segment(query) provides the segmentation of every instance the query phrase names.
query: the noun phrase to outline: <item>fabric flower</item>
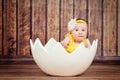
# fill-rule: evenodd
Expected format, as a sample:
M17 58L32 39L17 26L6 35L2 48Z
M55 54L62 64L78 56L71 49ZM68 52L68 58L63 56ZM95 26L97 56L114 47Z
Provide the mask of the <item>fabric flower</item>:
M76 17L75 19L71 19L68 23L68 30L70 31L75 27L76 23Z

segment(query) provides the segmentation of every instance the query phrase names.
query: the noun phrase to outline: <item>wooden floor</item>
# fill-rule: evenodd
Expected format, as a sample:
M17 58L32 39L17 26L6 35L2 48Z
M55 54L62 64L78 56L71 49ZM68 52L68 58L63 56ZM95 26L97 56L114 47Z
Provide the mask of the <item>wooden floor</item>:
M64 77L50 76L43 73L38 67L35 63L30 64L26 63L14 64L15 63L10 63L8 64L0 64L0 80L120 80L120 65L106 64L108 65L104 64L93 64L89 67L87 71L85 71L82 75L71 77Z

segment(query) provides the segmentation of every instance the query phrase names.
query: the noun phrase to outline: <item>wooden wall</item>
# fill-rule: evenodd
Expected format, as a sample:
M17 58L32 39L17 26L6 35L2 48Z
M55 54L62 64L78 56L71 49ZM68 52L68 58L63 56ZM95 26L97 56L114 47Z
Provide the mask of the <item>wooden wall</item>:
M116 59L115 58L120 56L120 5L120 0L0 0L0 57L14 57L12 58L21 57L29 57L31 56L29 40L31 39L35 40L37 37L41 39L43 44L44 44L52 37L59 41L63 39L63 35L67 32L67 22L72 18L82 18L88 20L89 24L89 31L88 38L89 38L91 42L95 39L97 38L99 41L96 57L98 56L101 57L112 57L112 59Z

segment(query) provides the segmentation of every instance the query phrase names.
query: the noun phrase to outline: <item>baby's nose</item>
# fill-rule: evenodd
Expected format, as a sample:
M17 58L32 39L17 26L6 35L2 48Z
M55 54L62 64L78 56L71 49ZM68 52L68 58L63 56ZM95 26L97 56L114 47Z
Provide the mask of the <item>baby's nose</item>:
M82 34L82 31L79 31L79 34Z

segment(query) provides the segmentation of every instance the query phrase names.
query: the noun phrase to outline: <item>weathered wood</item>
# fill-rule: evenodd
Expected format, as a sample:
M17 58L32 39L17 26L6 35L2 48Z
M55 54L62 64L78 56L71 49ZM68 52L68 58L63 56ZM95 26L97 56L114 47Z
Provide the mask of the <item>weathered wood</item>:
M120 1L118 0L118 16L117 14L118 18L118 56L120 56Z
M4 26L4 46L3 44L4 48L4 56L8 56L11 57L12 55L12 57L16 56L16 0L4 0L4 24L3 22Z
M93 39L99 38L98 39L98 45L97 56L104 56L102 57L110 56L114 57L115 56L120 56L120 32L120 5L120 1L118 0L0 0L0 51L0 57L6 57L4 56L13 57L17 57L22 56L29 57L30 55L30 47L29 40L31 37L34 41L37 37L41 39L42 43L44 44L52 37L59 41L63 39L65 34L67 33L67 25L68 21L72 18L77 18L79 17L84 19L88 19L89 23L88 40L89 38L92 43ZM113 58L114 59L117 57Z
M114 0L104 0L104 5L103 3L104 7L104 10L103 15L104 13L103 18L103 29L104 27L103 32L103 48L104 56L116 56L116 37L117 39L116 32L116 2L117 0L112 1Z
M120 79L119 74L120 76L120 65L99 65L93 64L81 75L70 77L63 77L51 76L47 75L40 70L37 65L34 64L30 65L31 64L24 65L26 64L21 65L17 64L19 65L14 65L15 64L11 65L0 65L1 69L0 67L0 79L3 80L27 80L27 79L32 80L118 80Z
M75 18L81 18L86 20L87 14L87 0L74 0L74 14Z
M61 31L61 35L60 36L61 40L63 40L65 35L68 31L68 27L67 29L68 25L67 27L69 20L73 18L73 0L61 0L61 8L60 9L61 13L60 20L61 24L60 22L61 29L60 27Z
M17 80L15 79L20 80L28 80L26 79L33 80L104 80L102 79L107 80L119 80L120 78L118 77L119 78L115 77L116 78L112 77L49 77L43 76L45 77L29 77L31 78L25 77L8 77L0 78L2 80Z
M30 0L18 0L18 56L29 56L30 54L30 48L29 44L30 36Z
M59 2L61 1L57 0L47 0L47 40L48 40L52 37L56 39L58 42L59 40L59 5L60 3Z
M89 29L89 38L91 42L96 39L98 39L98 44L99 48L98 46L96 56L101 56L101 44L102 40L101 42L102 38L102 33L101 35L102 31L102 6L101 8L102 4L102 0L89 0L88 4L89 2L88 6L89 4L89 12L88 16L90 17L88 17L89 23L88 29L89 27L88 31Z
M46 0L33 0L32 3L32 39L35 40L36 38L40 38L41 42L44 44L45 44L46 36L46 15L47 17L46 13L47 15L46 10Z
M0 0L0 57L2 54L2 0Z

